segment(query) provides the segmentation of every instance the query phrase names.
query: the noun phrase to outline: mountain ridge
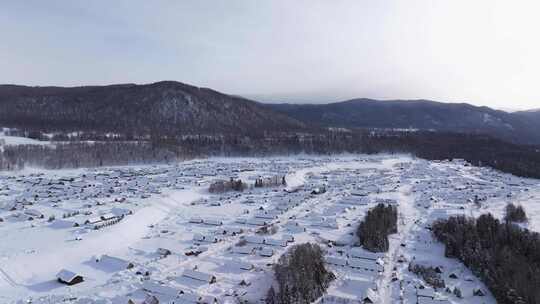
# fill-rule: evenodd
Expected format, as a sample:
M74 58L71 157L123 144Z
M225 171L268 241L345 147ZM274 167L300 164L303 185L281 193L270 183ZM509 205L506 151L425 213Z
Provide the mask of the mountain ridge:
M0 86L0 125L4 127L29 127L51 131L76 131L127 132L137 134L146 134L154 132L170 134L223 134L232 133L239 134L256 132L300 130L305 128L304 124L263 106L260 103L243 98L224 94L208 88L201 88L174 81L162 81L146 85L126 84L99 86L59 87L31 87L11 85Z
M540 122L535 121L532 114L527 115L512 113L494 109L484 106L476 106L465 103L445 103L429 100L379 100L364 98L358 98L335 103L319 104L266 104L270 108L288 115L298 120L316 122L322 127L359 128L398 129L411 129L445 131L463 133L485 134L501 138L509 141L530 144L540 144L540 136L534 128L540 127Z
M199 87L175 81L160 81L148 84L123 83L100 86L76 86L72 87L42 86L0 85L0 127L18 128L43 132L109 132L123 134L130 138L139 138L154 134L161 136L177 136L187 134L218 135L223 134L248 135L261 135L271 132L299 132L319 131L325 128L369 129L409 129L489 135L511 142L523 144L540 144L540 111L524 111L511 113L483 106L479 107L465 103L443 103L427 99L407 100L381 100L360 98L325 104L271 104L254 101L241 96L225 94L209 88Z

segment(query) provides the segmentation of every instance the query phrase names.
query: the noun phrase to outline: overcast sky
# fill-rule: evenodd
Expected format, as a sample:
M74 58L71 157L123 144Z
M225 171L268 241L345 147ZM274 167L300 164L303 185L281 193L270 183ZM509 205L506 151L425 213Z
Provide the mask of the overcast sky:
M466 102L500 108L540 108L540 17L540 1L476 0L248 0L108 1L0 0L0 83L71 86L93 84L132 83L147 83L162 80L174 80L212 88L228 93L275 101L329 102L358 97L389 99L428 99L450 102Z

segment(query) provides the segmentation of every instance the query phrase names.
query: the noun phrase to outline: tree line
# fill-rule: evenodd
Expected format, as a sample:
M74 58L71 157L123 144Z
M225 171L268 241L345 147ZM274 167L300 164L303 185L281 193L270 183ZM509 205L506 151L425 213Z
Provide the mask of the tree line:
M540 242L540 234L522 228L508 221L501 222L488 213L476 219L463 216L457 216L435 222L432 226L432 232L437 239L445 244L445 256L460 259L476 276L480 277L496 298L498 303L505 304L533 304L540 303Z
M24 145L14 146L4 146L0 151L0 169L13 169L29 164L49 168L69 168L89 166L133 164L139 161L143 163L154 162L158 163L174 161L180 159L211 156L258 156L292 155L301 153L328 155L338 153L361 153L365 154L384 153L406 153L429 160L439 160L460 158L478 166L488 166L501 171L524 177L540 178L540 147L510 144L487 136L449 133L377 131L356 130L351 132L335 131L303 133L287 132L266 133L262 136L247 136L239 134L191 135L164 136L156 134L137 140L116 140L110 137L108 141L90 142L73 141L56 143L55 147L47 145L37 147Z

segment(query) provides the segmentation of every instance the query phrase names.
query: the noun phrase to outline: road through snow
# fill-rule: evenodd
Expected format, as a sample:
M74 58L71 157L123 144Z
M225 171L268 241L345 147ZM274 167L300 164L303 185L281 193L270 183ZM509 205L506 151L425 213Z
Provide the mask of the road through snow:
M398 212L398 233L390 236L390 242L384 272L380 281L380 292L381 304L392 304L392 274L399 258L401 245L409 235L410 232L414 225L415 220L418 216L418 211L415 207L414 198L411 194L411 185L402 185L399 190L399 195L398 199L399 205Z

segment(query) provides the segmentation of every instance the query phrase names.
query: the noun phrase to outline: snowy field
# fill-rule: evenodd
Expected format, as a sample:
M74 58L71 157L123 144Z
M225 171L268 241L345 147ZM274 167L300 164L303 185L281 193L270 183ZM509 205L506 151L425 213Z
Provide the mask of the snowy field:
M486 287L457 260L445 258L443 246L435 242L427 229L433 220L459 214L475 216L488 212L502 218L506 202L522 203L530 219L527 228L540 232L540 181L519 178L488 169L471 167L463 162L430 162L405 156L365 156L307 157L287 158L221 158L191 161L169 166L140 166L52 171L34 169L16 173L0 173L0 303L129 303L140 303L150 294L164 303L236 303L240 302L261 303L273 279L272 266L291 245L308 242L319 243L325 250L327 265L337 276L324 298L324 303L361 303L368 298L375 303L496 303ZM399 209L399 233L391 236L390 251L385 254L371 254L359 247L355 231L367 211L380 202L397 205ZM252 185L257 177L270 177L284 174L288 185L271 188L253 188L240 192L210 194L207 190L210 183L220 179L239 178ZM459 287L464 298L458 298L444 290L434 290L407 269L410 262L439 268L448 288ZM83 278L83 282L70 286L60 283L56 276L63 269ZM486 296L473 296L473 290L482 290ZM324 193L312 194L315 189L327 189Z

